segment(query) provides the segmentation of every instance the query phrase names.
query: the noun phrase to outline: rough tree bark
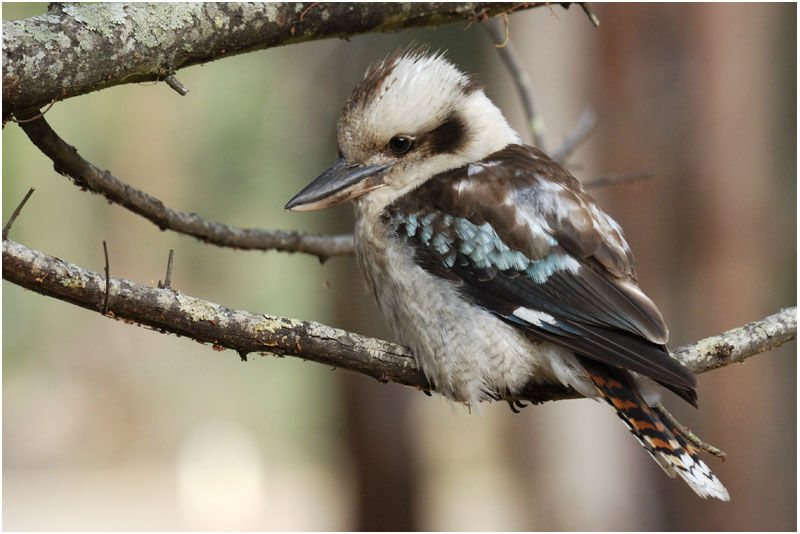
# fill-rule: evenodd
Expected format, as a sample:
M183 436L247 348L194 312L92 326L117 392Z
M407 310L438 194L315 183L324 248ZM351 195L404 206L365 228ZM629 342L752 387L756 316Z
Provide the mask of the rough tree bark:
M546 4L542 2L519 4L505 3L266 3L52 4L48 14L20 20L3 22L3 119L27 109L42 107L51 102L126 83L161 80L182 68L253 50L334 37L348 37L370 32L391 32L413 27L436 26L454 22L473 22L489 16Z

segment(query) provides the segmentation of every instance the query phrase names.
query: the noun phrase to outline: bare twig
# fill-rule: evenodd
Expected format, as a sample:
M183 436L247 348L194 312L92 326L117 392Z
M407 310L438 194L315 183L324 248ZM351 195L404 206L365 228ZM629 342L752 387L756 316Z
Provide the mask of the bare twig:
M510 37L510 24L508 19L508 15L504 13L502 16L504 27L505 34L503 42L499 44L496 43L494 44L495 48L503 48L509 43Z
M101 308L102 315L107 315L109 310L108 304L109 300L110 278L110 271L109 258L107 246L105 239L102 243L103 244L103 248L105 260L105 289L103 299L103 304Z
M49 104L44 110L37 114L33 116L23 119L19 119L11 115L8 120L20 124L36 120L42 117L51 110L57 101L56 99L52 99Z
M174 249L169 249L167 268L164 283L158 282L158 288L163 289L171 289L171 280L173 264L174 254Z
M591 11L586 2L580 2L579 4L585 13L589 18L591 22L595 27L599 27L600 23L599 18Z
M164 80L167 84L170 87L182 96L187 95L189 91L172 73L164 78Z
M597 123L597 115L591 107L587 107L583 111L576 124L568 134L560 147L554 151L552 155L553 159L558 162L564 164L569 157L580 144L590 135Z
M629 172L625 172L611 173L597 177L583 184L583 188L590 188L627 183L649 179L655 176L654 173L647 171L633 171Z
M18 205L3 228L2 233L2 238L3 240L7 239L9 233L12 226L16 219L19 215L24 206L35 190L35 188L30 188Z
M532 85L530 77L525 69L521 66L521 61L512 43L508 38L508 23L495 18L484 21L484 25L493 40L504 44L500 47L495 44L502 60L512 77L523 105L529 130L531 134L534 145L543 150L545 150L543 136L545 128L543 122L536 112L532 94Z
M708 453L719 457L724 461L728 455L725 452L716 447L705 442L692 432L689 428L682 424L665 408L663 404L660 401L656 403L655 407L680 433L685 438L698 448Z
M109 171L102 171L79 155L76 149L65 142L55 133L44 118L20 125L36 146L53 161L56 171L73 179L76 185L104 196L110 201L120 205L146 218L163 230L167 229L192 236L204 242L220 246L242 249L271 250L308 253L316 256L322 261L334 256L351 255L354 247L352 235L315 236L293 231L250 229L235 227L207 220L192 213L186 213L168 208L160 200L132 187L113 176Z
M123 279L111 278L109 293L117 297L109 301L109 315L236 351L239 355L256 352L293 356L362 373L384 382L394 382L426 390L431 388L407 348L316 323L228 309L217 304L192 297L175 290L151 288ZM89 309L97 309L96 302L103 296L104 276L30 249L9 239L3 243L3 278L28 289ZM674 355L697 374L738 361L783 344L796 337L796 308L792 307L761 320L677 349ZM532 386L516 397L502 400L526 400L536 402L578 397L577 392L562 386Z

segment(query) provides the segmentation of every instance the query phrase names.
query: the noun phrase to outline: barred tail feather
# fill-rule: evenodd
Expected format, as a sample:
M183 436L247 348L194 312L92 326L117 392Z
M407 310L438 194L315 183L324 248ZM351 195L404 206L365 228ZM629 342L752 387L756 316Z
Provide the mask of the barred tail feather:
M677 474L702 498L712 497L725 501L730 499L728 491L705 463L698 457L696 449L686 441L680 432L657 408L649 407L642 397L629 374L581 357L581 362L587 374L602 397L612 406L630 431L671 478Z

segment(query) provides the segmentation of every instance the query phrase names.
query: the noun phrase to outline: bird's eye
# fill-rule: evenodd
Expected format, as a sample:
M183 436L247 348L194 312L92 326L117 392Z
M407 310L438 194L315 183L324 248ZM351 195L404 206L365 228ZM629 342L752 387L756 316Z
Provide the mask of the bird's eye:
M391 138L388 144L389 150L396 156L401 156L405 154L410 151L413 146L413 142L411 138L403 136L396 136Z

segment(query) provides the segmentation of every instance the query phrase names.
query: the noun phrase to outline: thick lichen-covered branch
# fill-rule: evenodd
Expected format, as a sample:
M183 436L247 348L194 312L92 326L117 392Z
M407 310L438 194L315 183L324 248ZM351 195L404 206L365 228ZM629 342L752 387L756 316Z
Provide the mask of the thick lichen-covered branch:
M348 37L370 32L391 32L413 27L436 26L457 22L475 22L487 17L547 3L265 3L54 3L47 14L3 23L3 120L30 108L39 108L51 102L125 83L162 80L182 68L254 50L325 38Z
M370 338L317 323L230 309L218 304L187 295L173 289L148 287L124 279L110 278L28 248L11 240L3 240L3 278L35 292L101 313L106 310L106 316L147 326L161 332L172 333L210 344L216 349L232 349L242 356L253 353L293 356L362 373L384 382L393 382L426 390L432 389L407 348L386 341ZM796 308L792 307L766 318L677 349L673 354L696 373L708 371L774 348L796 337ZM570 388L554 385L531 387L515 398L535 402L577 397Z

